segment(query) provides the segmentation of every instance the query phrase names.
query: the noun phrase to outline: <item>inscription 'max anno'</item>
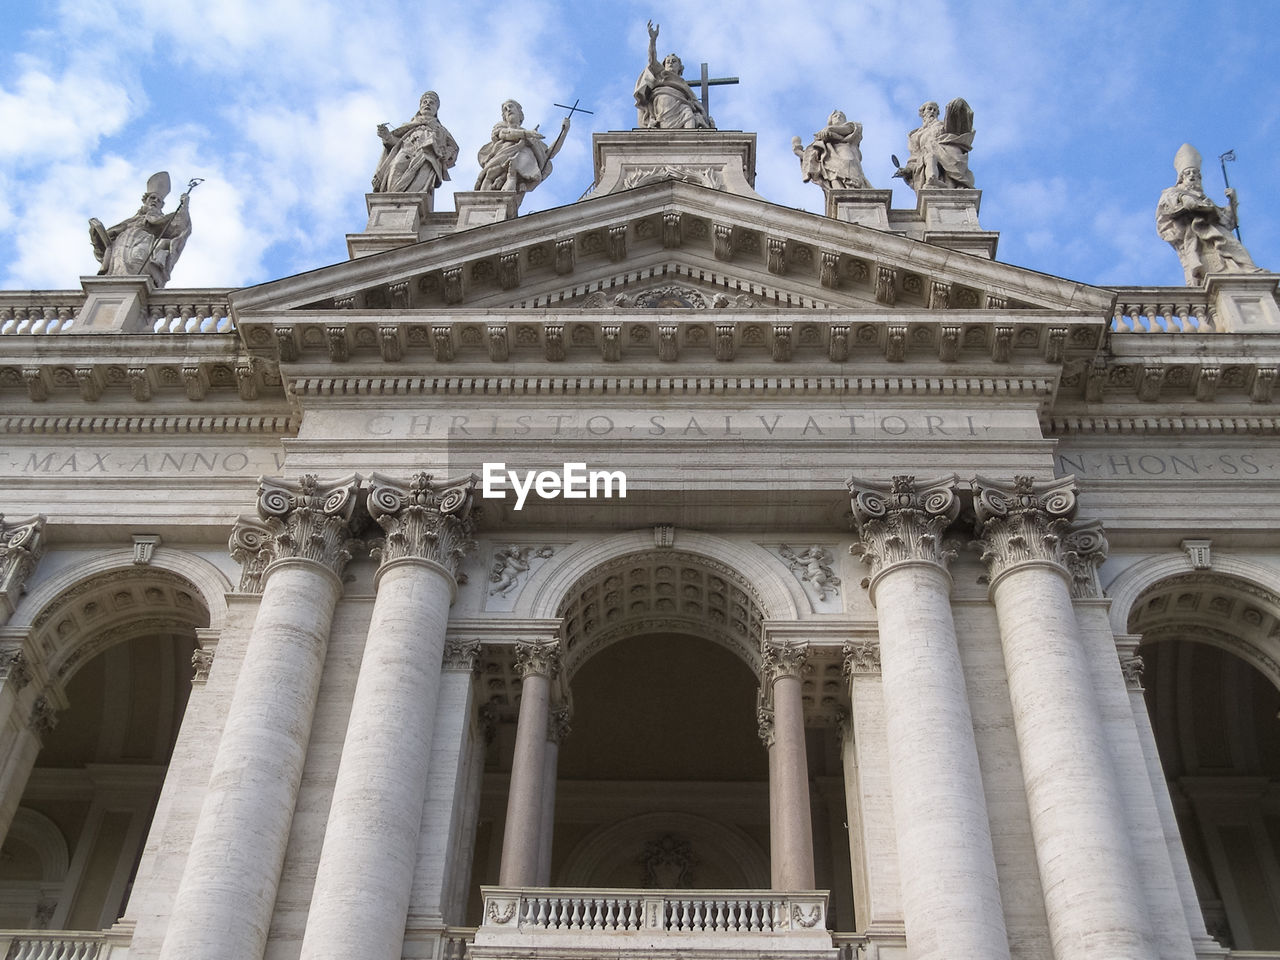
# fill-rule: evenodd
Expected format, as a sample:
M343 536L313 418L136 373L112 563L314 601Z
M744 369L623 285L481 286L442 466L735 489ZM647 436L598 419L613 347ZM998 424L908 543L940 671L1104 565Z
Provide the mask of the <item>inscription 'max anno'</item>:
M252 458L242 451L218 452L109 453L57 450L28 453L24 461L20 455L13 458L12 465L22 473L33 474L227 474L257 473L266 470L283 470L284 455L276 452Z

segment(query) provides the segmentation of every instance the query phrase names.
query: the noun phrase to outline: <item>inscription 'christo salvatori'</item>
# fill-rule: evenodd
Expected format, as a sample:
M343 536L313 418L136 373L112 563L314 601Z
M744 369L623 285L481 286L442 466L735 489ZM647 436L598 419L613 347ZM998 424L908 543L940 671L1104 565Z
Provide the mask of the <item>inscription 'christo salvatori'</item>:
M584 462L565 462L561 473L552 470L534 471L508 470L505 462L484 462L482 469L482 497L488 499L505 499L508 486L516 495L514 509L518 511L522 509L530 492L535 492L541 499L574 499L626 497L626 476L623 471L589 470Z

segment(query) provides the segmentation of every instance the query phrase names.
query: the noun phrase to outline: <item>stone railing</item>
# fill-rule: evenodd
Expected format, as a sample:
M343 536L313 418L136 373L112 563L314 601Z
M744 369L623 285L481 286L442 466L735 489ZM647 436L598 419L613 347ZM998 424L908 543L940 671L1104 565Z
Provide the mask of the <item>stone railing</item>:
M106 960L113 952L107 941L106 932L87 932L32 930L28 931L0 931L0 955L6 960Z
M830 956L833 949L831 934L826 928L826 891L666 890L586 890L483 887L484 914L470 954L481 959L515 949L584 950L600 954L633 942L639 933L646 944L664 950L714 950L720 953L818 951Z
M1191 288L1126 287L1117 289L1117 299L1110 329L1116 333L1200 333L1216 332L1217 328L1214 308L1205 293Z
M196 288L153 291L148 297L145 308L148 328L154 333L171 334L221 334L234 332L235 326L229 311L228 288ZM50 335L78 333L76 317L86 301L83 291L26 291L0 292L0 335Z

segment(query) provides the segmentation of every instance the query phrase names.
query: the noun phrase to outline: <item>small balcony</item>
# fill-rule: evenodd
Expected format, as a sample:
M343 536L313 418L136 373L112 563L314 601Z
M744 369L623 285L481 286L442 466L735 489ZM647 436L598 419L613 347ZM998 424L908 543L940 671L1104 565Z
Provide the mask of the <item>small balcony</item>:
M472 960L497 960L547 951L558 957L597 957L613 951L651 951L667 955L711 952L720 958L738 953L744 956L836 960L837 951L827 926L827 891L573 889L482 887L484 917L469 951Z

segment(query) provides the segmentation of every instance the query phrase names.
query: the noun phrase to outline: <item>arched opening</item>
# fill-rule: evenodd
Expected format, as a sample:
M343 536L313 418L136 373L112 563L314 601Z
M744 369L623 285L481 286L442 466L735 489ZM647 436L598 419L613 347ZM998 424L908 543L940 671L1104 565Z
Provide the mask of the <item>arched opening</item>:
M701 552L649 549L603 560L562 590L557 608L561 669L554 687L552 708L566 711L572 732L557 741L544 810L538 886L583 889L770 889L771 828L769 750L761 739L761 641L770 612L753 583L727 563ZM852 924L842 771L831 689L841 689L839 658L817 663L803 685L804 712L811 727L800 745L807 755L816 883L834 891L831 921ZM498 883L521 688L509 661L492 647L480 665L481 718L487 723L489 742L477 831L468 922L480 920L479 885Z
M193 654L198 645L196 630L209 624L209 612L198 590L187 579L164 570L136 568L97 575L62 592L33 622L31 648L47 651L48 683L39 691L27 689L19 702L22 716L29 698L64 706L52 727L28 734L34 756L21 763L19 743L6 766L7 787L22 792L0 859L0 927L93 930L108 927L123 913L192 687ZM41 874L33 875L31 824L40 824ZM66 851L59 867L47 853L60 847Z
M1183 574L1160 581L1141 593L1129 617L1130 632L1142 635L1143 681L1148 711L1195 886L1209 932L1223 944L1242 950L1280 950L1280 688L1275 684L1278 606L1269 592L1243 580L1215 574Z

